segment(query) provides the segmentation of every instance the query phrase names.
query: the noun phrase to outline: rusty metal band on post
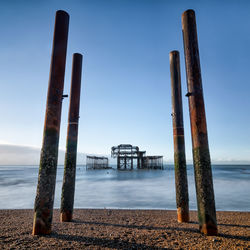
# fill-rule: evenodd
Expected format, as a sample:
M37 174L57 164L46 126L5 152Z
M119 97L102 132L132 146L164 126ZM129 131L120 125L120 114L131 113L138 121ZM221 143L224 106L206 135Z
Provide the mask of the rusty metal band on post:
M172 116L173 128L174 150L175 178L176 193L177 215L178 222L189 222L189 207L188 186L186 165L185 148L183 120L182 96L181 91L181 85L180 64L179 51L171 51L169 56L170 58L171 87L172 97Z
M68 222L72 220L73 214L74 199L75 187L76 163L77 157L77 149L78 127L79 114L80 100L81 82L82 62L82 55L77 53L76 52L73 56L72 74L71 85L70 103L68 117L68 127L67 134L66 151L65 158L64 175L62 188L61 203L61 207L60 220L63 222Z
M218 235L217 225L213 185L212 174L208 142L206 119L202 85L200 65L196 24L195 13L193 10L186 10L182 16L182 27L184 44L187 80L189 106L191 126L194 165L195 173L196 190L200 231L208 235Z
M35 201L34 214L33 230L32 234L35 235L50 234L53 214L54 193L55 193L56 176L58 153L58 148L60 127L61 115L62 99L64 84L65 66L66 60L67 44L68 36L69 16L65 11L59 10L56 14L54 30L53 46L52 51L50 72L47 96L46 112L45 119L43 137L43 143L41 151L39 173L36 197Z

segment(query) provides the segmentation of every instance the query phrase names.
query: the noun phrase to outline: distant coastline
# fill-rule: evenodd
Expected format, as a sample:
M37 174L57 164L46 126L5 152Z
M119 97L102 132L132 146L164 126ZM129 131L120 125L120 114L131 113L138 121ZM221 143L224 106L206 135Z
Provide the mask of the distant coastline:
M0 149L1 153L0 166L9 166L28 165L30 166L39 165L40 157L40 148L38 147L24 145L20 145L6 144L0 143ZM246 159L236 160L232 159L231 161L223 160L219 161L212 158L212 165L250 165L250 160ZM78 152L77 161L77 165L85 165L85 161L87 153L82 152ZM58 163L59 166L64 164L65 151L59 148ZM173 161L170 156L166 155L163 160L164 165L173 165ZM192 165L192 159L187 159L187 165ZM117 162L113 159L109 159L111 164L115 164ZM105 156L110 158L110 155L102 154Z

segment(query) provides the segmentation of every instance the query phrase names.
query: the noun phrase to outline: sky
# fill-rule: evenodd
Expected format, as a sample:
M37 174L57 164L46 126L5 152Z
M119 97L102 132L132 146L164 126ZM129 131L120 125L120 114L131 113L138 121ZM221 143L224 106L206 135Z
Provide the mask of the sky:
M176 50L180 51L184 121L186 153L188 162L192 162L192 151L188 101L185 95L187 91L181 22L181 14L188 9L195 9L196 16L203 86L211 158L213 163L250 163L250 62L250 1L214 1L128 0L57 0L31 1L1 0L0 7L1 38L0 43L0 115L1 119L0 128L1 159L0 164L18 164L20 158L20 164L38 164L43 132L53 35L55 12L60 9L67 11L70 16L69 32L64 89L65 95L70 93L72 53L83 53L83 64L78 146L78 153L110 155L111 146L127 143L139 146L141 150L146 150L148 155L163 155L166 162L173 162L173 147L169 58L169 51ZM69 99L63 99L60 138L60 151L65 150ZM35 157L27 153L28 148L37 152ZM81 155L77 160L80 164L84 160ZM6 157L11 150L12 157Z

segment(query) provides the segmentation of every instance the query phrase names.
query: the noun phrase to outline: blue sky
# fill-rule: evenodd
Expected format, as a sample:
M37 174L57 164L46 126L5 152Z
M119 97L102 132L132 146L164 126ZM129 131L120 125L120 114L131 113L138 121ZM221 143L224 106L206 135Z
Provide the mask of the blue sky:
M180 50L185 134L187 159L192 160L192 153L189 115L187 98L183 95L187 93L181 24L181 15L187 9L194 9L196 13L203 85L206 110L210 150L212 162L250 162L250 83L249 79L250 69L250 1L200 1L122 0L20 1L0 1L1 38L0 43L0 100L1 132L0 143L40 148L42 144L42 137L50 63L55 13L59 8L67 11L70 16L70 21L64 93L70 93L72 54L76 52L83 54L83 69L78 152L109 155L111 146L126 143L137 145L149 154L162 154L168 162L173 160L173 150L169 61L169 51ZM69 100L65 99L63 103L60 143L60 149L65 149L67 118Z

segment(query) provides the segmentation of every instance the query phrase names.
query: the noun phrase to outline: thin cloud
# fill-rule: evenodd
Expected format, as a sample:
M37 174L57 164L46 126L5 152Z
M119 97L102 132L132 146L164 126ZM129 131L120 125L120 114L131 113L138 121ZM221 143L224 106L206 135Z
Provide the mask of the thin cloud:
M29 146L18 145L6 144L0 144L0 165L39 165L40 157L40 148ZM84 153L78 153L77 159L77 163L81 165L86 163L85 162L86 156ZM59 150L58 163L58 165L63 165L64 163L65 151L63 150Z

